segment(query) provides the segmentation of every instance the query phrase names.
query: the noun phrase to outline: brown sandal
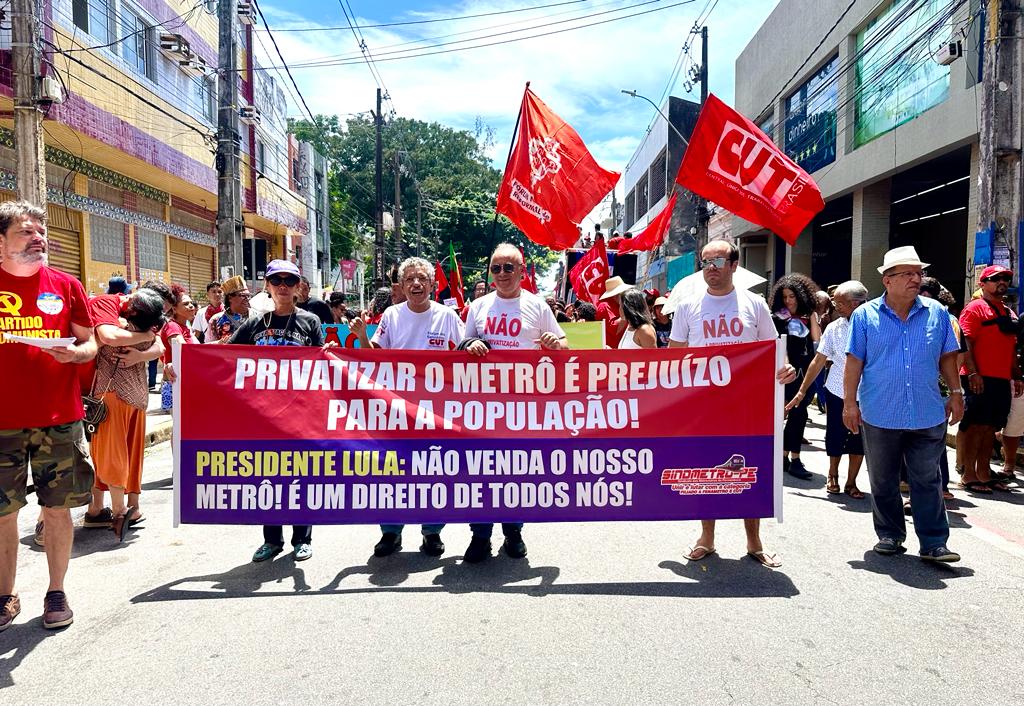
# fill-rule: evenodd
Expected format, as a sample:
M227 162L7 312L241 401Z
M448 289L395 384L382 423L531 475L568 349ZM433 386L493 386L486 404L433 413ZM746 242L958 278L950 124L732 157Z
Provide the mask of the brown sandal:
M124 537L128 529L141 518L137 518L134 522L131 518L133 514L137 511L136 507L130 505L123 514L115 517L111 524L111 529L115 534L119 543L123 542Z
M865 496L863 492L861 491L855 486L845 486L844 492L849 496L854 499L863 499Z
M838 476L833 476L829 475L827 479L826 490L828 494L838 494L841 492L839 487L838 480Z

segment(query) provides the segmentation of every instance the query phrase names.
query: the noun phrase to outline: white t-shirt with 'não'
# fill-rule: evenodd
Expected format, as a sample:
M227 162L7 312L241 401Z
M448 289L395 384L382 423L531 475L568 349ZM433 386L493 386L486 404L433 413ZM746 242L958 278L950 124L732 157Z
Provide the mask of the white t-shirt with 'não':
M767 304L764 299L746 290L735 289L728 294L719 296L705 292L701 295L683 301L675 312L670 339L694 347L725 345L776 339L778 335Z
M550 308L543 299L527 291L521 291L520 296L515 298L503 298L492 292L472 302L467 316L465 336L484 339L494 350L528 350L541 348L538 342L542 333L549 332L560 338L566 337Z
M431 300L429 310L421 313L413 312L406 303L388 308L383 315L371 342L385 349L426 350L452 350L463 340L463 323L455 310Z

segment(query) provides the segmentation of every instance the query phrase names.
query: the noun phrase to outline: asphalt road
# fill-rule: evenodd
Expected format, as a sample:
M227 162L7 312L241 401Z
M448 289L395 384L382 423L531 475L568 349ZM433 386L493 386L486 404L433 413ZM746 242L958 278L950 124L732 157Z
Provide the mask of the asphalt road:
M42 630L40 617L47 572L43 553L30 542L35 512L22 512L19 585L24 612L0 638L0 702L5 704L286 703L328 702L466 704L489 703L1021 703L1024 691L1017 669L1024 631L1024 490L980 498L957 493L950 546L964 555L961 564L938 568L919 561L914 538L907 555L889 558L873 555L869 501L825 494L823 428L811 424L805 462L816 475L812 481L787 480L784 524L765 523L765 544L782 556L783 568L769 571L746 557L740 522L719 523L718 556L689 565L682 556L699 532L697 523L616 523L527 525L529 558L517 561L500 556L480 566L460 564L470 533L465 525L446 528L447 555L435 560L419 554L417 528L406 528L404 552L384 560L370 558L379 533L372 527L316 527L313 559L297 566L286 553L267 565L252 565L249 558L262 539L257 527L171 527L170 445L155 446L147 457L143 502L147 523L119 547L109 532L79 529L67 589L77 621L61 633Z

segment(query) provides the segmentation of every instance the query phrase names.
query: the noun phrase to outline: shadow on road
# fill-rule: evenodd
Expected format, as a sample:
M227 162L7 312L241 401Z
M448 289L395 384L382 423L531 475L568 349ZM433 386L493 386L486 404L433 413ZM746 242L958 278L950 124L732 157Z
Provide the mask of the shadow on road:
M849 512L864 513L871 513L871 502L869 493L865 493L865 497L861 499L855 499L845 493L837 494L828 494L824 496L810 494L799 492L793 492L792 495L813 500L825 501L841 509Z
M947 588L947 580L974 576L974 570L968 567L952 565L941 565L923 561L913 553L891 556L882 556L871 550L865 552L863 561L848 561L851 568L888 576L897 582L913 588L925 590L938 590Z
M108 529L87 529L79 526L75 527L72 551L72 559L84 556L109 552L127 547L135 542L137 538L137 531L144 529L145 523L143 522L138 525L129 529L122 543L118 543L115 535ZM36 545L33 540L34 534L27 534L19 540L21 544L40 554L46 553L44 547ZM125 561L129 560L125 556Z
M0 690L14 686L13 673L21 664L27 655L31 653L44 639L55 637L64 630L53 631L43 629L41 615L29 621L13 625L4 632L0 651L0 665ZM23 603L22 608L23 612L29 610L29 606ZM36 606L41 612L42 608L41 603Z

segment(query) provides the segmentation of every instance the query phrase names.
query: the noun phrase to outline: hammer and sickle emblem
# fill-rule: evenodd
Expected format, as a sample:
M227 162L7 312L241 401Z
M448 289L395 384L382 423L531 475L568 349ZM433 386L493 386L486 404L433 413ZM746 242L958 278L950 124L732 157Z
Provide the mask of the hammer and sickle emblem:
M22 300L17 294L10 292L0 292L0 314L7 314L13 316L20 316L20 310L22 306Z

